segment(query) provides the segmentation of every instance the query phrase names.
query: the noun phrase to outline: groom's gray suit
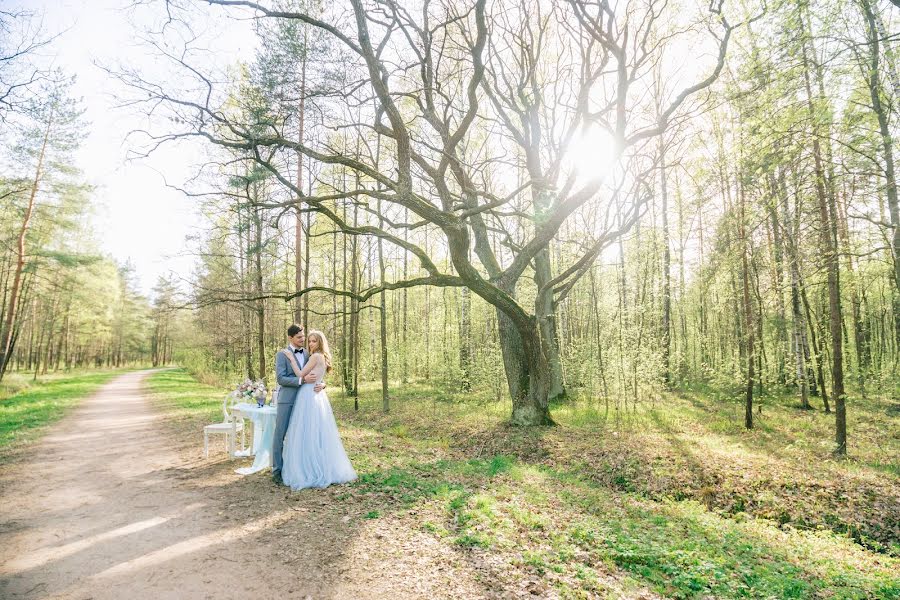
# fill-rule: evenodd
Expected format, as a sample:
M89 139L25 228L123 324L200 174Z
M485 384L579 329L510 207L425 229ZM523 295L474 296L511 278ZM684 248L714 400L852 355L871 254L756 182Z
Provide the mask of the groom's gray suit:
M298 389L302 383L296 375L284 353L279 351L276 356L276 380L280 387L277 399L277 411L272 452L273 460L273 475L280 474L283 464L283 446ZM302 370L307 360L307 354L304 349L294 354L297 363Z

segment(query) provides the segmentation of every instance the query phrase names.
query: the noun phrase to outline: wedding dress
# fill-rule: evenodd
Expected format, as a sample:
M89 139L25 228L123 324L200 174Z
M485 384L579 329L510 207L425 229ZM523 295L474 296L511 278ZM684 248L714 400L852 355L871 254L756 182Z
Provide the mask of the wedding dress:
M299 387L284 443L282 478L285 484L296 490L307 488L323 488L333 484L345 483L356 479L357 475L343 447L329 400L325 391L315 392L315 384L307 383ZM319 383L323 379L326 365L322 364L313 369Z

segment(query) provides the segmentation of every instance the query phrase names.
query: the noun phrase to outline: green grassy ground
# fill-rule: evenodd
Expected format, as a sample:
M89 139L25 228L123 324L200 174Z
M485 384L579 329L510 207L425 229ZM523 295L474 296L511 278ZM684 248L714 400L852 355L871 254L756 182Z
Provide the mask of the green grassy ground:
M900 482L897 475L898 423L888 399L855 400L850 406L851 461L830 459L832 416L796 409L790 397L766 397L756 431L743 431L739 402L706 389L687 390L617 415L603 405L571 404L554 408L559 427L525 431L504 425L510 405L473 395L411 383L394 391L391 413L383 414L377 388L364 388L357 413L352 400L332 389L332 401L349 454L361 478L337 499L355 506L366 519L403 519L478 564L495 565L492 576L510 582L533 576L547 581L564 597L618 597L646 590L671 598L900 598ZM223 390L199 384L182 370L156 373L148 380L161 409L192 427L217 419Z
M40 377L34 382L30 376L8 375L0 385L0 454L11 447L34 440L46 426L58 420L70 409L122 371L84 371L61 374L56 374Z
M145 385L155 397L157 407L169 418L176 420L196 420L206 424L221 421L223 416L222 409L223 398L229 390L205 384L199 382L183 369L173 369L155 372L145 380Z

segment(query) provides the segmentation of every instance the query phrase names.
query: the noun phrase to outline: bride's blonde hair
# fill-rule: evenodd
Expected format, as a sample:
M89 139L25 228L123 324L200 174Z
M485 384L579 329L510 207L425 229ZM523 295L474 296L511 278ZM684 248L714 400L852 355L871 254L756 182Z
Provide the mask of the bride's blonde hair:
M307 340L307 346L314 338L317 343L317 348L315 352L322 354L326 364L326 372L330 372L332 369L332 358L328 342L323 333L318 330L312 330L308 333Z

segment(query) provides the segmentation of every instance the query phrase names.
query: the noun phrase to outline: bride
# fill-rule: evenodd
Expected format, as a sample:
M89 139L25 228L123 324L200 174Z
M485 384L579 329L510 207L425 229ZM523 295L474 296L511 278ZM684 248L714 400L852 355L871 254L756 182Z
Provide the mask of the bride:
M284 483L295 490L306 488L323 488L336 483L344 483L354 480L357 476L347 456L342 444L329 400L325 391L315 392L313 383L304 383L298 390L285 439L282 475ZM316 383L320 382L333 366L327 340L321 331L313 330L308 335L308 347L309 359L301 371L289 351L285 350L291 366L301 382L308 373L316 374Z

